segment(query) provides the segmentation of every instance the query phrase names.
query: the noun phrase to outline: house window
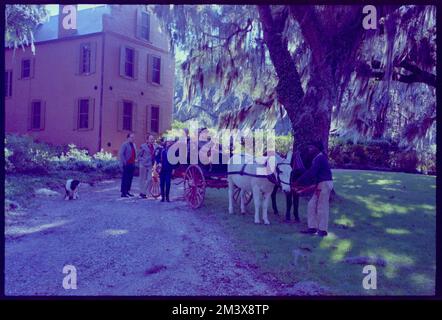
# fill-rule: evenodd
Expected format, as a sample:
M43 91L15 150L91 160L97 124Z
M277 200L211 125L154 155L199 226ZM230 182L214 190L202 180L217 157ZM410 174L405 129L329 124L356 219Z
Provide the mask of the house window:
M151 109L151 132L158 133L159 133L159 106L152 106Z
M152 82L159 84L161 83L161 58L157 57L152 57Z
M142 12L141 15L141 38L145 40L150 40L150 15L146 12Z
M132 102L126 101L124 101L123 104L123 130L132 131L132 120L133 110L133 106Z
M129 48L125 48L125 76L133 78L134 76L134 50Z
M11 97L12 95L12 70L9 70L5 71L5 97Z
M41 129L42 117L42 105L41 101L34 101L33 103L32 101L31 112L31 129L33 130L37 130Z
M90 99L80 99L79 101L78 120L78 129L88 129L89 127L89 103Z
M24 59L22 60L21 69L21 78L24 79L30 78L31 74L31 60L29 59Z
M91 72L91 47L89 43L87 44L83 44L81 47L80 69L80 73L82 74L86 74Z

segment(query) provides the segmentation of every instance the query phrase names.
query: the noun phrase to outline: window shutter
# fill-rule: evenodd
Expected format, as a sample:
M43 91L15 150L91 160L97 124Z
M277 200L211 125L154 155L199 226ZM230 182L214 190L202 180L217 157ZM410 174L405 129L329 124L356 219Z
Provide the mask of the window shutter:
M5 96L7 97L11 97L12 95L12 81L13 79L12 74L12 70L6 70L5 73Z
M119 131L123 131L123 101L119 101L117 105L117 130Z
M22 62L19 62L19 69L16 76L18 80L21 80L22 78Z
M90 73L92 74L96 72L96 63L97 43L95 42L93 42L89 45L92 46L89 48L91 48Z
M135 132L137 131L137 105L134 101L132 104L132 131Z
M120 48L120 76L125 76L125 48L126 47L122 46Z
M163 84L164 70L164 62L161 56L159 57L160 59L160 85Z
M74 61L75 75L77 75L81 74L82 66L82 62L83 64L81 57L82 56L83 44L80 44L80 46L78 50L76 50L75 57L74 56Z
M160 108L161 107L157 106L157 123L158 131L156 132L160 133L161 132L161 128L160 113Z
M147 135L147 134L151 132L151 128L149 118L150 120L150 114L149 116L150 110L150 109L148 105L146 105L146 119L145 117L146 125L145 124L146 132L146 137Z
M150 34L151 36L151 16L152 15L148 14L148 39L146 40L150 41L151 39Z
M152 69L153 71L152 62L152 58L150 54L147 54L147 82L150 83L152 82Z
M138 50L134 49L134 79L138 79L138 74L139 64L138 60L139 62L139 55Z
M12 98L13 82L13 72L11 69L9 76L9 96L11 96Z
M78 130L79 126L79 113L80 99L76 99L74 103L73 114L73 131Z
M89 101L88 119L88 128L89 130L93 130L94 126L95 104L95 100L94 98L90 98Z
M30 78L34 78L35 76L35 64L36 58L34 57L33 56L30 60Z
M45 128L46 109L46 102L44 101L40 101L41 106L40 113L40 130L44 130Z
M142 17L142 11L138 8L136 11L136 24L135 37L141 39L141 35Z
M28 106L28 127L27 125L28 131L32 129L32 118L33 112L32 114L33 108L33 103L31 102Z

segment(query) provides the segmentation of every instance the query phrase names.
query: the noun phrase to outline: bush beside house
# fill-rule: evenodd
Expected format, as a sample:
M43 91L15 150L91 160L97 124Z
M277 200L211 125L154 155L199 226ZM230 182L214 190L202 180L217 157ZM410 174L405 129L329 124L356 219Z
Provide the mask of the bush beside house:
M93 155L89 155L87 151L78 149L75 145L62 146L62 147L49 145L35 141L32 137L24 135L7 134L5 140L5 169L6 173L5 180L5 199L9 201L15 201L19 204L25 203L27 198L32 197L35 190L39 188L47 188L55 190L62 191L67 178L76 178L85 183L93 184L94 182L115 177L119 175L120 171L118 160L109 153L105 152L99 152ZM30 191L30 185L34 190Z

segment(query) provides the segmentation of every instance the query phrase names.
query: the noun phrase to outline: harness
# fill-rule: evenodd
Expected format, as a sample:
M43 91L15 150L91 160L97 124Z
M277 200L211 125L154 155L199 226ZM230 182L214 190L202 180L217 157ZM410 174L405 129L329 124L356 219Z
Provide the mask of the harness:
M290 185L290 181L288 182L282 181L280 178L281 169L279 167L283 165L289 165L291 170L291 168L290 164L286 163L280 163L276 164L276 173L275 173L268 175L260 175L244 172L247 165L248 164L243 164L241 170L239 171L228 171L227 174L230 175L234 174L238 174L242 176L249 176L259 178L266 178L272 183L276 185L287 184L285 185ZM267 165L267 160L266 163L261 167L266 167Z

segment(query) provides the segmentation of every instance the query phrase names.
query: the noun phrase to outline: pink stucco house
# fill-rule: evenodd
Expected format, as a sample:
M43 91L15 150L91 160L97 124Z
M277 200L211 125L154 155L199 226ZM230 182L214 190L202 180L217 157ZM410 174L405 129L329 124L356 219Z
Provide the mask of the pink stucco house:
M165 33L161 32L159 23L156 18L137 5L108 5L77 11L77 30L66 30L62 25L62 4L58 15L50 17L49 21L39 26L35 33L35 56L30 48L13 50L5 48L5 132L33 135L38 140L58 145L73 143L94 153L102 149L115 153L130 131L135 132L137 145L141 144L147 133L160 134L170 128L173 105L175 62L169 47L169 41Z

